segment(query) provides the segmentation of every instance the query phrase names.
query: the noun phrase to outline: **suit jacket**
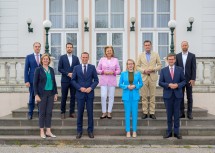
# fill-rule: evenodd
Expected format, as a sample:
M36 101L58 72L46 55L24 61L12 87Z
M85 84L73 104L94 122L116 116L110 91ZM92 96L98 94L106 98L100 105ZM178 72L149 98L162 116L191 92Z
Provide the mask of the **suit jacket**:
M35 69L41 65L38 66L35 58L34 53L32 54L27 55L25 61L24 76L25 84L26 82L33 83L33 81ZM40 56L41 58L41 53Z
M195 54L188 52L188 54L185 66L185 78L188 83L191 80L196 80L196 59ZM174 65L182 67L184 69L182 57L182 52L176 55L176 64Z
M123 71L125 72L122 72L120 76L119 87L123 89L122 98L122 100L129 100L130 92L132 92L133 96L133 100L135 100L139 101L140 97L139 90L143 85L143 84L140 72L138 71L134 72L134 76L133 85L137 86L132 90L128 89L129 82L128 71Z
M159 86L163 87L163 98L171 98L172 94L174 93L177 99L178 98L183 98L182 86L183 88L186 84L186 81L184 75L183 69L181 67L175 66L174 72L174 76L172 80L170 72L169 67L169 66L166 67L162 69L161 69L159 81ZM172 89L169 87L168 87L170 83L176 83L178 84L178 88L174 89Z
M86 93L81 92L80 89L81 87L85 87L86 88L90 87L92 88L91 92L87 94L88 98L94 98L94 90L98 84L99 82L95 66L90 64L88 64L87 69L86 76L84 76L82 69L82 64L81 64L74 67L73 73L71 81L72 85L76 88L76 98L81 99L83 99Z
M62 72L61 81L62 82L66 82L70 83L71 79L71 78L67 76L69 74L67 73L72 73L74 68L74 66L78 65L80 64L79 60L77 56L72 55L72 63L70 66L69 60L67 56L67 54L65 54L61 56L59 60L58 66L58 70L61 74Z
M35 96L37 95L42 96L44 93L46 83L47 79L45 72L42 66L37 68L36 68L34 76L34 83L33 81L34 88L34 92ZM53 87L52 94L54 95L58 93L57 91L57 87L56 83L55 76L53 68L49 67L51 76L52 78Z
M142 52L138 58L137 63L137 70L141 72L143 81L145 81L148 76L147 74L143 74L144 70L148 69L152 69L156 72L151 73L149 77L151 77L152 80L155 81L159 78L158 77L157 71L159 71L161 69L162 65L161 60L160 62L160 58L158 54L158 53L151 51L150 62L148 62L146 57L146 53L144 50L143 54Z
M110 59L110 63L109 63L107 58L106 57L102 57L104 58L101 58L98 64L97 69L97 73L100 74L101 74L99 81L99 85L102 86L116 86L117 84L116 75L120 74L120 68L119 64L118 59L113 57L113 58ZM105 73L106 71L110 71L114 72L114 75L104 75L104 71Z

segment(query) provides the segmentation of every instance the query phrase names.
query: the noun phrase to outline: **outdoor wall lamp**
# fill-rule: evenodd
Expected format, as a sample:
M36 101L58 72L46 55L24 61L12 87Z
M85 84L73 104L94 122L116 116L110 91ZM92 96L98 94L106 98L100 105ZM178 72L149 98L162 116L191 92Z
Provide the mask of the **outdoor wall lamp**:
M26 22L27 22L28 27L28 31L29 33L32 32L33 34L33 28L30 27L31 23L32 23L32 19L30 18L28 18Z
M88 22L88 18L86 18L88 17L84 18L84 25L85 23L84 31L87 32L89 31L89 27L87 27Z
M174 38L173 40L174 36L173 38L175 28L176 26L176 21L174 20L170 20L168 23L168 27L170 28L171 32L171 42L170 49L170 53L174 53Z
M46 19L43 23L44 28L46 32L46 38L45 51L46 54L50 55L49 50L48 36L48 32L52 25L51 21L47 20Z
M134 28L135 21L135 17L131 17L130 20L130 21L132 25L130 28L130 31L135 31L135 26Z
M190 27L187 27L187 31L192 31L192 25L194 21L194 17L190 17L188 20L190 24Z

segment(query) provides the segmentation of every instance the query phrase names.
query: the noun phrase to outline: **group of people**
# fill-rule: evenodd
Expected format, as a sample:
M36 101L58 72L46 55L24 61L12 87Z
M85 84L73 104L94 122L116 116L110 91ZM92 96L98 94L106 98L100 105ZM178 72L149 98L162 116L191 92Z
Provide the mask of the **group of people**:
M144 50L139 56L136 63L133 59L128 59L126 63L126 71L121 72L118 59L114 55L114 49L111 45L104 48L104 56L100 59L97 67L88 63L89 59L89 53L82 51L81 58L81 65L78 57L73 54L73 43L66 43L66 53L60 57L58 65L58 71L62 74L61 81L61 119L67 118L66 111L66 103L69 90L70 92L70 104L68 117L77 118L77 133L76 138L79 139L82 137L83 129L83 116L85 105L86 105L88 120L88 134L89 138L94 138L93 108L94 94L94 90L99 83L101 94L101 100L102 114L99 119L112 119L112 110L114 103L115 88L117 85L117 75L121 74L118 86L122 89L122 100L124 105L125 115L125 125L126 137L131 137L130 122L130 117L132 113L132 137L137 137L138 103L142 97L142 119L150 118L156 120L155 109L155 94L158 77L158 72L160 71L159 85L163 88L163 97L166 109L167 117L167 132L164 138L172 137L172 132L173 124L172 117L174 117L174 137L181 139L179 132L179 124L180 118L185 118L184 105L184 93L186 88L188 106L187 111L187 117L193 120L192 111L192 87L195 83L196 73L196 62L195 55L187 51L189 46L187 41L181 42L182 52L178 54L168 54L167 58L168 66L162 69L162 65L158 53L152 51L152 42L147 39L144 43ZM24 74L26 87L29 87L29 107L28 118L30 121L33 117L33 112L35 105L35 101L38 105L38 110L40 133L41 138L52 137L57 137L51 131L51 124L52 112L54 101L57 101L58 95L54 71L49 65L51 61L49 54L40 55L40 51L41 45L38 41L33 44L34 53L26 57ZM77 113L75 113L75 103L77 100ZM108 109L107 106L107 96L108 98ZM139 92L141 89L141 95Z

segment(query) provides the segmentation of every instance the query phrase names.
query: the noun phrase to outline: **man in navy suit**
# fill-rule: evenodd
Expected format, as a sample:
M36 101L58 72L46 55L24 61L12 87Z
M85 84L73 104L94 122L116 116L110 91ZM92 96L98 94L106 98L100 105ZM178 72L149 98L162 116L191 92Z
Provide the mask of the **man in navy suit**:
M192 87L194 86L196 78L196 58L194 53L188 52L189 45L187 41L183 41L181 44L182 52L176 55L176 66L179 66L183 68L185 76L186 81L186 85L184 86L182 90L183 90L183 97L180 110L180 118L185 118L185 117L184 108L185 110L184 103L184 95L185 89L186 87L187 101L187 115L188 119L193 119L192 112L193 102L192 91Z
M33 112L35 105L35 100L33 84L34 72L36 68L40 66L40 62L41 54L40 55L41 44L39 42L35 42L33 45L34 53L32 54L27 55L26 58L25 62L24 77L26 87L30 88L29 89L29 94L30 92L29 98L28 109L29 107L28 118L30 121L33 117Z
M71 83L72 74L74 66L79 65L80 63L78 57L74 55L72 55L73 49L73 45L72 43L68 43L67 42L66 47L67 54L62 55L59 60L58 69L58 71L62 74L61 81L61 91L62 95L61 104L61 119L65 119L66 118L65 114L66 110L66 103L68 92L69 89L70 91L70 102L69 117L75 118L75 89Z
M93 117L93 108L94 94L94 90L99 82L95 66L90 64L88 64L89 56L90 55L86 52L83 52L81 55L82 64L78 65L79 66L74 67L74 69L71 82L74 86L76 89L77 107L78 111L77 122L77 134L76 138L79 139L81 138L83 129L83 116L85 105L86 104L87 113L88 117L88 127L87 132L88 130L88 135L90 138L94 138L93 132L94 128Z
M167 59L169 66L165 67L166 68L161 69L159 82L159 86L163 87L163 97L166 109L167 115L167 123L168 127L166 135L164 135L164 138L167 138L172 137L172 128L173 124L172 117L174 117L174 137L176 137L178 139L182 139L182 137L179 133L180 120L179 116L180 112L180 105L182 101L183 95L182 89L185 85L186 83L184 75L183 70L182 68L174 65L176 61L176 55L171 53L169 55L168 53Z

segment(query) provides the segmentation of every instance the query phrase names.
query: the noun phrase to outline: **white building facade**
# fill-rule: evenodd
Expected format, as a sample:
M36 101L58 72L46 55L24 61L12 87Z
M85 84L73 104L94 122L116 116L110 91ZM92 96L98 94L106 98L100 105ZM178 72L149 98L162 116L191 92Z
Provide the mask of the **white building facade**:
M164 58L168 54L171 38L168 21L172 19L176 20L177 24L174 34L175 53L179 53L181 50L180 45L183 40L189 41L190 46L189 50L195 54L197 58L197 85L194 90L197 92L204 92L212 95L215 91L215 20L215 0L0 0L0 84L2 88L1 92L13 91L10 87L23 86L23 81L24 57L28 54L33 53L33 44L36 40L42 44L41 52L44 53L45 47L45 31L43 25L43 21L47 19L52 22L52 26L49 32L49 47L51 55L54 57L54 67L58 75L57 68L58 60L61 55L66 53L65 46L68 41L74 44L74 53L79 57L84 50L90 53L90 63L97 65L98 60L104 55L104 46L109 45L113 45L115 52L115 56L119 59L122 70L125 70L125 63L128 58L136 60L138 56L143 50L143 42L148 39L152 41L154 51L158 52L161 58L164 67ZM33 32L29 33L26 21L28 18L32 18L32 24ZM193 25L192 31L187 31L187 27L191 25L188 21L189 16L195 18ZM135 17L135 31L130 31L132 17ZM84 31L84 20L88 21L87 25L90 31ZM23 91L25 89L15 88L17 90Z

